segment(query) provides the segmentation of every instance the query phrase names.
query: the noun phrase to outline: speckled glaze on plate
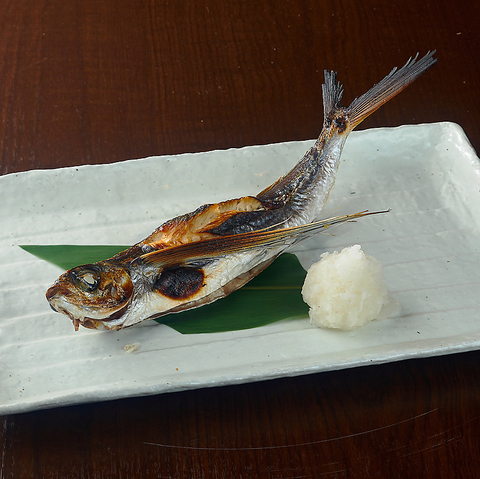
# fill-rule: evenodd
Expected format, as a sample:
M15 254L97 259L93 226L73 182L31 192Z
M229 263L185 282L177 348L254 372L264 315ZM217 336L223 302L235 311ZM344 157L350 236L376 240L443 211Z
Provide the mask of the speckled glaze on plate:
M18 244L132 244L146 236L163 221L203 204L258 192L294 165L313 141L293 142L219 151L131 160L113 164L26 172L0 177L0 415L56 406L259 380L476 349L480 346L480 162L460 126L448 122L354 132L346 144L335 187L324 211L326 216L362 211L391 208L392 212L340 226L331 234L321 234L303 244L296 253L306 268L323 253L356 244L383 262L386 283L402 308L394 317L347 332L317 329L306 320L287 320L257 329L216 334L182 335L156 322L144 322L140 326L117 332L75 331L66 316L51 311L43 295L61 271L19 249Z

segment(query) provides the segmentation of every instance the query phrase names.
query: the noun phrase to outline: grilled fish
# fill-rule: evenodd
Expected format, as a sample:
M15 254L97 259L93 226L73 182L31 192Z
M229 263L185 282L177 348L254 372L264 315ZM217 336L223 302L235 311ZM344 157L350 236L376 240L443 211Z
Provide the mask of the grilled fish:
M53 310L66 314L72 321L76 330L82 325L86 328L116 330L131 326L142 321L208 304L238 289L264 269L288 247L329 226L371 214L365 212L317 221L333 186L343 147L350 132L375 110L400 92L435 63L434 52L429 52L422 59L412 58L400 69L395 68L381 81L346 107L340 105L343 89L334 71L324 71L325 82L322 86L324 122L320 136L293 169L259 194L202 206L190 213L173 218L162 225L144 240L107 260L76 267L61 275L45 295Z

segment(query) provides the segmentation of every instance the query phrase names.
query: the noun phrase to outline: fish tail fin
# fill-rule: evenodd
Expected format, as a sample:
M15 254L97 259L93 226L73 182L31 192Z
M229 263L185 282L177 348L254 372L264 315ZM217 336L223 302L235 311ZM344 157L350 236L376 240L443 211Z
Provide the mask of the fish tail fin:
M353 129L355 127L376 110L403 90L438 61L434 58L435 50L429 52L417 62L418 54L413 58L411 57L404 66L399 69L395 68L383 79L375 85L366 93L355 99L348 108L350 123Z
M340 102L343 94L343 85L339 82L336 81L336 72L332 71L324 70L325 81L322 85L323 106L324 114L324 119L326 119L332 110L336 109L340 106Z

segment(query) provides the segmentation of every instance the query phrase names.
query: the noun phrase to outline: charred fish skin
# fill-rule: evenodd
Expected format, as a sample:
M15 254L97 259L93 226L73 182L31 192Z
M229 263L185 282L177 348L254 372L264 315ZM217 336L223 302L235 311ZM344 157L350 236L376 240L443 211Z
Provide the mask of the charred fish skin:
M91 265L83 265L63 273L45 295L53 310L67 314L77 330L80 324L86 328L118 330L152 318L201 306L226 296L243 285L263 270L289 246L329 226L365 216L361 213L317 221L334 183L344 145L350 132L368 116L405 88L435 63L434 52L429 52L422 59L412 58L400 69L395 68L381 81L346 107L340 105L343 88L332 71L325 71L325 82L322 86L324 119L322 131L314 144L291 170L256 196L250 196L202 206L194 211L167 221L141 242L107 260Z

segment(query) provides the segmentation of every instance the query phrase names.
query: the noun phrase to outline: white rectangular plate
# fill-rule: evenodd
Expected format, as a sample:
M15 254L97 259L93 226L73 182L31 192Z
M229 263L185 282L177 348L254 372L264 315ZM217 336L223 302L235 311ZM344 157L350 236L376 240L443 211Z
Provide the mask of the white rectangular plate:
M74 331L69 318L51 311L43 294L61 271L56 267L39 260L20 249L18 244L134 244L166 220L205 203L255 194L290 169L313 142L293 142L220 151L134 160L113 164L20 173L0 176L0 414L16 413L41 408L259 380L476 349L480 346L480 163L461 128L453 123L433 124L354 132L346 145L335 186L323 216L391 208L391 213L367 218L335 228L334 236L323 234L311 239L298 254L306 267L325 250L333 251L356 243L383 263L386 283L402 308L393 318L373 323L350 332L317 329L306 320L284 321L257 329L215 334L183 335L151 321L121 332ZM136 351L128 353L123 347L135 343Z

